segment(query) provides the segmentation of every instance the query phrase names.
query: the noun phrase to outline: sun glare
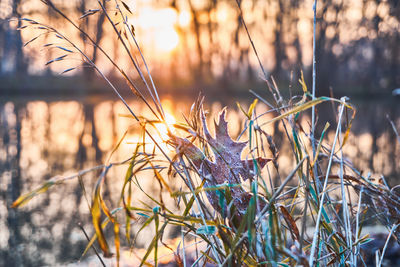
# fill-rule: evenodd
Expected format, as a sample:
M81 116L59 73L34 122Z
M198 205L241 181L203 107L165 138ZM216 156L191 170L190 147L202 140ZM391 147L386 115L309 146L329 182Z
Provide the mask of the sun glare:
M158 33L155 37L155 42L157 49L164 52L168 52L174 50L172 49L176 48L179 43L179 37L177 33L174 29L175 28L168 28Z
M187 11L184 10L180 12L178 18L179 25L182 27L188 27L191 21L191 14Z
M146 135L146 151L152 151L157 142L158 147L165 151L169 151L166 143L170 138L168 134L169 132L174 133L176 132L174 125L176 121L173 115L166 113L165 116L165 122L162 122L154 124L155 128L155 132L152 132L152 138L148 138ZM141 142L141 137L135 134L127 137L126 144L134 147L139 142Z
M163 142L165 142L169 139L168 130L173 133L175 132L175 129L173 125L177 122L176 121L175 119L171 114L167 113L165 115L165 123L160 123L156 125L156 127L160 134L160 136Z
M143 34L141 39L146 46L152 46L157 51L163 53L170 52L178 46L179 42L179 36L175 28L176 25L181 22L186 23L189 18L190 21L190 14L188 18L184 18L180 18L175 10L171 8L156 9L152 7L146 7L139 13L137 17L131 18L133 25L137 25L137 28L148 34Z

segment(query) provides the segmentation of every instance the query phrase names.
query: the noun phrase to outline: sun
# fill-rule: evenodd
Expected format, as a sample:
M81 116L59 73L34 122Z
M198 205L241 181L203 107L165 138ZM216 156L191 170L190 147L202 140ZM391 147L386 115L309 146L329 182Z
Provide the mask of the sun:
M130 18L129 19L132 24L137 26L138 30L142 33L141 40L146 47L151 47L161 54L166 54L174 50L179 45L180 39L175 27L179 24L180 19L176 10L169 8L156 8L148 5L147 7L143 8L139 14ZM187 23L188 18L182 17L182 23Z
M169 131L170 132L174 133L175 131L174 125L176 122L174 116L168 113L165 113L165 121L156 124L157 131L160 133L160 137L164 143L170 139L169 135Z
M155 43L158 50L164 52L169 52L176 48L178 46L179 42L179 38L178 34L173 27L168 27L159 32L155 37Z

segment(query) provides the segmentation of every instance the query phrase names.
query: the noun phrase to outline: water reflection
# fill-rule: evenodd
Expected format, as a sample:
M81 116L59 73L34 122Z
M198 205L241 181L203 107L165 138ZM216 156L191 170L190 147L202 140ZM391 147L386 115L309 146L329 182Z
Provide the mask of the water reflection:
M0 132L0 193L0 266L30 266L51 265L55 263L77 261L87 243L78 225L79 221L90 235L92 232L88 207L78 181L70 181L34 199L24 208L17 211L9 208L12 202L22 193L34 188L53 175L72 172L97 165L105 161L112 149L127 129L129 129L126 140L113 157L114 161L124 160L130 156L137 140L140 136L140 125L132 120L121 103L109 100L93 101L89 99L81 101L10 101L1 103ZM356 103L358 114L353 126L353 131L344 152L360 170L377 175L384 174L390 184L398 184L397 178L399 171L399 145L385 117L387 113L400 127L400 107L393 101ZM272 135L281 152L279 162L281 168L288 171L293 167L289 144L284 141L282 124L277 123L266 126L265 130ZM113 197L121 187L121 179L125 166L111 170L107 185L106 200L116 205L118 199ZM183 121L182 114L188 112L189 106L187 101L175 101L166 99L163 103L166 112L171 115L170 120ZM227 117L232 137L240 135L244 118L236 109L230 108ZM327 115L332 113L330 105L326 104L319 108L319 122L329 121L334 126L335 117ZM135 101L129 103L139 115L151 117L143 105ZM84 183L89 195L96 178L96 172L85 176ZM152 181L150 172L148 178L142 180L142 186L158 192L157 184ZM216 114L222 107L221 102L207 104L211 114ZM267 108L259 105L257 109L258 114L265 112ZM307 120L303 120L302 125L306 131L309 127ZM334 133L333 126L327 136L332 140ZM274 115L267 115L261 120L266 120ZM163 144L162 133L159 142ZM148 146L149 152L154 148ZM162 132L162 128L157 129Z

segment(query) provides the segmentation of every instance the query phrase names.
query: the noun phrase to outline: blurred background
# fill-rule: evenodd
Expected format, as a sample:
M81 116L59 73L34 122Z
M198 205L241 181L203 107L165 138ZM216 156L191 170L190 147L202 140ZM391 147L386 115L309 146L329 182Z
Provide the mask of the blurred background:
M146 116L152 116L141 101L136 100L116 71L101 52L88 43L87 39L51 9L38 0L0 0L0 266L37 266L72 263L78 260L86 245L86 240L77 223L82 223L89 234L93 233L90 224L90 216L79 182L73 181L40 196L20 210L11 209L10 205L19 195L33 189L47 179L58 174L70 173L102 163L127 128L133 124L132 120L123 116L127 111L92 69L83 64L79 55L70 53L64 60L46 65L48 61L66 54L62 49L45 49L44 44L62 44L55 36L41 35L40 29L28 28L18 31L25 24L15 19L30 18L54 26L76 43L118 87L136 113ZM270 95L240 18L240 13L235 0L148 0L126 1L130 11L126 10L127 20L134 26L136 38L146 59L166 111L176 121L182 122L199 92L206 96L206 108L214 115L224 106L228 106L231 135L237 136L245 118L236 107L235 101L247 107L255 97L249 93L250 89L269 100ZM366 175L370 172L373 177L384 176L390 185L398 184L400 147L386 115L392 119L396 127L400 126L400 99L391 93L400 86L400 1L362 0L327 0L318 2L316 38L317 78L317 95L349 96L358 111L345 152L348 158ZM283 95L291 96L301 92L299 81L301 70L310 89L311 84L313 0L243 0L239 2L248 28L267 74L273 76ZM99 8L96 0L57 0L55 5L81 27L135 80L139 77L102 12L80 18L85 11ZM277 123L268 129L282 152L278 163L289 171L293 166L281 126ZM139 128L134 125L116 159L125 159L130 155ZM335 126L335 112L329 103L318 107L318 121L323 126L327 120ZM102 0L114 21L121 20L114 12L114 2ZM85 178L88 191L96 180L96 174ZM120 188L116 180L110 180L110 194ZM121 177L121 171L111 171L112 178ZM137 51L131 46L133 55L140 57ZM267 108L259 104L259 114ZM308 119L305 115L304 127L308 127ZM333 126L328 138L333 138ZM68 68L75 68L61 75Z
M242 85L260 83L260 74L258 64L241 21L236 1L186 0L145 0L141 1L125 1L132 13L127 12L128 20L135 28L136 37L159 85L159 92L175 90L196 94L199 89L206 91L212 87L217 87L223 91L247 91L250 86ZM361 95L389 93L400 85L399 25L400 9L398 1L364 0L345 1L337 0L328 0L318 3L317 37L318 93L325 94L331 88L338 94ZM87 40L62 18L38 0L13 1L1 0L0 5L1 30L0 35L0 67L1 91L12 93L22 92L34 94L38 91L63 91L78 90L76 82L84 79L86 68L79 68L60 80L53 77L68 67L78 67L80 62L73 58L47 67L43 64L63 53L54 49L43 49L43 45L56 41L44 34L24 49L23 45L37 35L38 31L30 30L16 31L21 23L7 21L24 17L33 18L43 23L52 25L59 29L81 47L106 73L113 74L116 70L109 64L104 64L105 58L99 51L88 44ZM247 25L264 67L281 84L296 84L301 70L309 77L312 58L312 0L285 1L273 0L264 1L242 0L240 4ZM130 64L122 49L121 44L114 35L104 15L99 13L79 19L85 11L99 8L95 0L69 1L55 0L54 4L78 24L122 66ZM103 1L111 10L115 7L113 2ZM119 20L111 13L112 19ZM83 86L79 90L88 90Z

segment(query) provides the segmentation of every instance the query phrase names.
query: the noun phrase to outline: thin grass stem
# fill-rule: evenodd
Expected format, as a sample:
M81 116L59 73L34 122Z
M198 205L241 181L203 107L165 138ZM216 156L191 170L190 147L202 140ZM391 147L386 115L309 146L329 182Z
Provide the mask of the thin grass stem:
M400 224L393 224L393 225L389 233L384 246L382 251L381 256L379 260L379 264L378 262L377 266L380 267L382 266L382 264L387 247L390 239L394 232Z
M338 126L336 130L336 132L332 147L327 169L326 171L326 175L324 183L322 190L322 194L319 205L318 213L313 239L312 245L310 253L309 262L310 266L313 266L314 260L314 256L317 243L318 239L317 238L320 233L319 229L321 218L324 202L326 196L326 192L328 181L328 179L330 172L332 164L332 160L333 158L337 140L338 139L340 126ZM340 107L338 125L340 124L342 119L344 108L344 104L346 99L344 97L340 100L344 102L342 103Z

